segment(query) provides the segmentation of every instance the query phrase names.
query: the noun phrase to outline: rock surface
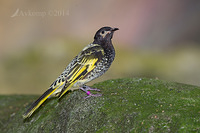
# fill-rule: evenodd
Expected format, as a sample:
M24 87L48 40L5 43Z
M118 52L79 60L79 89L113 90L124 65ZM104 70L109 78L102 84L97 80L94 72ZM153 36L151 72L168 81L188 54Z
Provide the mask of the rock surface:
M38 96L16 95L0 96L0 130L7 133L12 132L19 133L24 132L28 133L35 132L54 132L52 133L61 132L71 133L84 132L151 132L200 132L200 87L194 86L171 82L168 82L154 79L138 78L128 78L126 79L118 79L105 81L92 86L101 89L102 97L94 97L84 100L83 97L87 95L81 91L70 92L61 99L60 100L53 98L46 101L29 119L23 120L22 115L27 108L31 103L38 98Z

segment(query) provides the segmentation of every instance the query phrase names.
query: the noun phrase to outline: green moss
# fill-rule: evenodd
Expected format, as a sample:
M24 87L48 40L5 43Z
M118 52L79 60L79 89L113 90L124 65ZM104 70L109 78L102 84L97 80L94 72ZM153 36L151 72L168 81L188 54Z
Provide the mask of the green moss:
M81 91L75 91L64 96L60 101L54 98L47 101L36 111L32 117L26 120L22 120L22 115L25 110L24 104L37 98L34 96L0 96L1 110L1 131L8 132L63 132L61 131L70 132L148 132L198 132L200 129L200 87L158 80L154 79L138 78L130 79L120 79L104 81L93 86L101 89L102 97L94 97L84 100L83 97L87 95ZM15 109L9 109L9 105L15 107Z

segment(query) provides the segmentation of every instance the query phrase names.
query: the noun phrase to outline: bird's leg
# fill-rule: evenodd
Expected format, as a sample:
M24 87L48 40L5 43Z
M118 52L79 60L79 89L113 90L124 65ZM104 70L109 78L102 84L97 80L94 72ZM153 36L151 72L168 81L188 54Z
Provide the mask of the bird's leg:
M84 91L84 93L85 91L88 96L84 97L84 99L86 99L92 96L94 97L98 97L103 95L101 94L93 94L88 90L100 91L100 90L96 88L92 88L88 86L84 85L85 86L80 87L80 90Z

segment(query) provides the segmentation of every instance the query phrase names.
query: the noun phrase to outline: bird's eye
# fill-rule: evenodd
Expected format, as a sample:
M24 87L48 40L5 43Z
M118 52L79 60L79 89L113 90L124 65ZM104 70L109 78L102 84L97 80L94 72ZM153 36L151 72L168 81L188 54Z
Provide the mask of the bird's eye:
M104 34L106 32L103 31L100 33Z

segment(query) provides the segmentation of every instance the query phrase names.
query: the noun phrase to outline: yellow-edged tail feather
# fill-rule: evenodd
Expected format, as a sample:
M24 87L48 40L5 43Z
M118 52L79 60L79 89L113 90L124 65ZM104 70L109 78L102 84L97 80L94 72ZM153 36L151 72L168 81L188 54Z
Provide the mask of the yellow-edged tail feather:
M53 89L51 88L49 89L40 97L35 101L27 111L23 114L23 118L25 119L29 117L33 114L33 111L34 113L36 109L40 107L41 104L45 101L46 101L46 99L57 89Z

